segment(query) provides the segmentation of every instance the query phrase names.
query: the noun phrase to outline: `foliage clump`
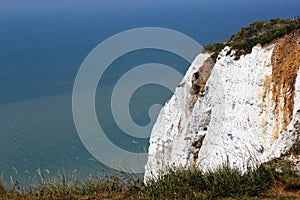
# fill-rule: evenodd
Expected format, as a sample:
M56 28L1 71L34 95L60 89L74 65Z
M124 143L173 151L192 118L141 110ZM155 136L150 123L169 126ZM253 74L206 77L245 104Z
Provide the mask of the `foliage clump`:
M219 53L225 46L229 46L236 51L236 59L239 59L240 56L250 53L253 47L258 44L264 45L269 43L276 39L281 37L287 34L289 34L296 30L300 28L300 19L281 19L272 19L268 22L262 21L257 21L247 26L242 28L239 32L233 35L227 42L223 43L216 43L205 46L204 48L207 52L212 53L214 60Z

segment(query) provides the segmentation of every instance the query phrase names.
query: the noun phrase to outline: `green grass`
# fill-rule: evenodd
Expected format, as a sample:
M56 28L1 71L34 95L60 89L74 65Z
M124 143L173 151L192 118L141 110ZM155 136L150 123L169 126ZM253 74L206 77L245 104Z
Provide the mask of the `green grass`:
M170 169L166 175L159 177L157 181L150 181L148 185L145 186L144 193L154 199L215 199L223 197L229 197L234 198L246 196L253 197L257 196L261 193L267 191L271 186L274 180L274 176L272 170L264 165L263 165L256 170L252 170L244 174L242 174L239 170L230 168L226 164L224 166L215 170L204 173L196 169Z
M3 179L0 182L0 199L66 199L83 199L91 197L96 197L100 195L106 195L122 193L125 188L125 184L121 182L122 180L119 175L107 176L90 176L82 180L79 180L79 174L75 172L68 173L64 170L59 171L55 177L51 177L43 173L38 169L37 171L39 179L37 183L33 186L26 187L21 187L17 181L11 184L11 186L5 186Z
M295 199L295 196L288 194L277 194L273 192L274 188L279 182L286 192L296 192L300 190L300 176L292 168L289 162L277 159L270 162L263 164L255 170L250 170L243 174L238 170L230 168L227 164L215 170L211 170L205 173L198 169L194 168L185 169L183 168L170 168L167 172L155 179L151 180L145 185L142 180L124 173L111 176L91 176L79 181L77 172L68 174L63 170L54 177L49 177L38 170L39 182L34 186L20 188L17 183L8 188L4 186L3 181L0 181L0 199L18 199L22 200L33 199L105 199L255 199L264 197L274 199Z

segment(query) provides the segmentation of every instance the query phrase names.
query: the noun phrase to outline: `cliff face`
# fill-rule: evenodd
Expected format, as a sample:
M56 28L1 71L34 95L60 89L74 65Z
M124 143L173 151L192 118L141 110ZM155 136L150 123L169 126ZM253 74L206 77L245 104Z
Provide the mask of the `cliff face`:
M244 171L249 166L268 161L287 151L300 136L300 78L299 74L300 62L300 35L298 31L283 37L264 47L258 45L253 48L251 53L236 59L234 50L226 46L219 54L215 65L208 54L200 54L192 64L172 97L166 104L161 111L151 133L148 161L145 167L145 180L157 176L159 172L170 166L180 166L187 167L195 165L204 170L215 168L228 161L232 167L236 167Z

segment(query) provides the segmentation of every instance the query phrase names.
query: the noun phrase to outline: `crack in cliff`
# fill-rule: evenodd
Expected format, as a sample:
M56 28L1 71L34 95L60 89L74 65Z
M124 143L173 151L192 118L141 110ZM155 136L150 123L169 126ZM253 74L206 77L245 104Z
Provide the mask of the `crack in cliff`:
M203 136L200 136L198 140L197 140L192 143L192 147L194 147L193 155L193 159L194 163L197 161L199 152L202 146L204 139L206 135L201 135Z
M287 125L291 122L293 115L294 104L295 88L295 84L297 76L298 71L300 67L300 46L299 42L300 34L300 29L279 39L276 43L275 49L274 49L271 60L272 66L272 75L266 78L265 83L265 88L263 96L263 101L267 106L267 110L262 122L264 133L266 132L266 127L270 112L270 106L274 116L271 122L272 124L272 130L271 145L278 138L281 131L285 129ZM267 101L265 103L265 97L269 97Z

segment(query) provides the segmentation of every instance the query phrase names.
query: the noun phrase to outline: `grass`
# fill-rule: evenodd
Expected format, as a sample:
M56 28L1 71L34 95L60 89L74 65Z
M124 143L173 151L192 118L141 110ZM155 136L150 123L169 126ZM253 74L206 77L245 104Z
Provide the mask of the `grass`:
M194 168L185 169L181 168L170 168L168 172L154 180L150 180L146 185L141 180L123 173L112 176L91 176L79 181L77 173L68 174L64 171L59 172L56 177L48 177L39 170L38 171L40 181L34 186L21 188L15 183L10 188L6 188L1 180L0 183L0 199L18 199L22 200L33 199L60 199L64 200L79 199L160 199L258 199L295 199L300 197L300 176L292 169L291 164L287 161L277 159L270 162L263 164L255 170L250 170L243 174L237 170L225 165L215 170L211 170L205 173L198 169Z
M289 175L288 177L299 178L291 168L284 168L283 173L276 172L276 166L273 161L262 165L255 170L250 170L243 174L238 170L230 168L227 164L213 171L212 170L205 173L193 168L188 170L184 169L170 169L167 174L161 176L156 180L152 180L143 190L145 194L153 199L219 199L223 198L234 199L250 199L262 196L270 190L276 181L287 180L284 176Z
M3 179L0 183L0 199L18 199L22 200L33 199L62 199L66 200L81 199L87 199L96 197L101 199L106 196L118 194L122 194L126 184L120 182L123 180L116 175L112 176L90 176L82 180L78 180L79 174L74 172L68 174L63 170L57 173L57 176L53 177L48 176L42 173L41 170L37 170L40 179L36 185L22 188L18 185L18 182L12 183L10 187L5 187Z

